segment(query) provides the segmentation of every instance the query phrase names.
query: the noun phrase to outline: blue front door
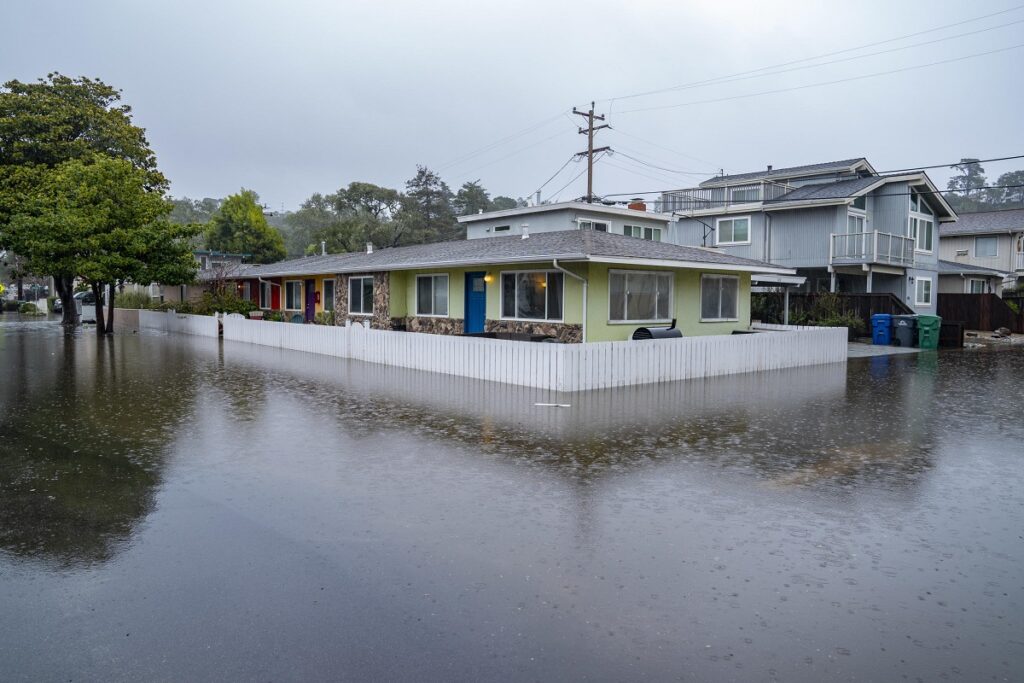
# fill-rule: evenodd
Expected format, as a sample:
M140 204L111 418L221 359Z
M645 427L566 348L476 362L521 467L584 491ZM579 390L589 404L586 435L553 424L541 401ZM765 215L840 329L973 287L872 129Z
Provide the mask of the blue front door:
M466 274L465 289L465 307L464 330L465 334L484 333L486 312L486 293L485 272L470 272Z

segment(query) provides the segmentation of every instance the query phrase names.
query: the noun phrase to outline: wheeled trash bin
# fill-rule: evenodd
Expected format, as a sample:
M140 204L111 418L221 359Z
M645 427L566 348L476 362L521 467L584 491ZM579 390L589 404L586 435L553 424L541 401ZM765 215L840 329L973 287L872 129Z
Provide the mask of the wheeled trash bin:
M898 346L911 347L916 346L917 342L917 317L913 315L898 315L892 317L893 325L893 343Z
M917 318L918 340L918 346L923 349L937 349L939 344L939 340L941 324L941 317L930 315L919 315Z
M892 345L892 314L874 314L871 316L872 332L872 342L876 345Z

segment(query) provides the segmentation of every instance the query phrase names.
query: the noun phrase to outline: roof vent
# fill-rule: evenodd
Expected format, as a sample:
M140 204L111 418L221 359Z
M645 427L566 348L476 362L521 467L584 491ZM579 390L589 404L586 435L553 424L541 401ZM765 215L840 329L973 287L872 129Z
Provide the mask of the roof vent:
M522 239L527 239L529 236L529 227L527 223L522 223L521 226Z
M372 254L373 252L373 246L372 242L367 242L366 245L366 253L368 254Z
M770 173L772 172L773 168L774 167L770 164L768 164L767 167L767 172Z
M321 241L321 255L326 255L326 241Z

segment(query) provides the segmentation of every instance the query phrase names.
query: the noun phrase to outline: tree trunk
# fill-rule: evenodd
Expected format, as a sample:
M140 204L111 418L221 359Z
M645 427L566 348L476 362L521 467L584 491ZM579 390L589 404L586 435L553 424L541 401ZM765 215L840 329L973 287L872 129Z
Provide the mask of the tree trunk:
M114 334L114 320L115 298L115 283L111 282L108 286L108 294L109 298L108 303L108 312L106 322L106 334Z
M70 330L79 325L80 320L75 303L74 296L73 285L74 277L61 275L53 277L56 292L61 301L62 307L62 324L66 329Z
M94 295L95 301L95 317L97 336L101 338L105 335L104 313L102 299L102 295L104 291L104 285L97 283L91 283L90 287Z
M18 301L24 301L24 285L22 277L18 277L16 281L16 295Z

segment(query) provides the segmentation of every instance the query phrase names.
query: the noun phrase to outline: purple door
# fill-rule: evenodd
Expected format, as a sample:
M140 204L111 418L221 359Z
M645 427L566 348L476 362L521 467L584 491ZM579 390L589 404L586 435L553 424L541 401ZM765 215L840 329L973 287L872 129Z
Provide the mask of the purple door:
M316 294L315 281L311 279L307 279L304 284L305 296L305 306L304 315L306 323L312 323L315 317L316 301Z

